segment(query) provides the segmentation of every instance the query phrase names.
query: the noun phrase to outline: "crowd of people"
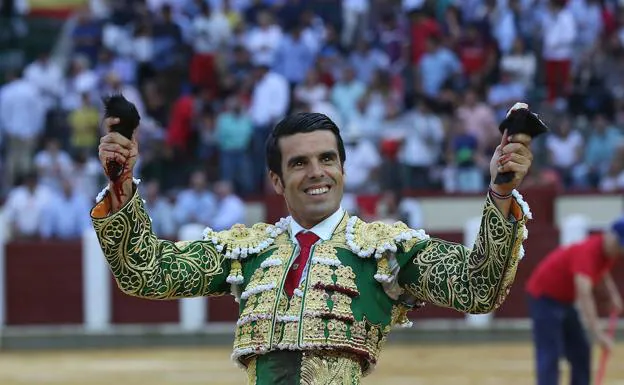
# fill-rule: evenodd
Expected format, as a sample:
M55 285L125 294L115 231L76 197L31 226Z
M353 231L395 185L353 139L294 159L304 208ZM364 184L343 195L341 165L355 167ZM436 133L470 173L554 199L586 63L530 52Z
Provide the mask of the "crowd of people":
M106 181L96 157L101 130L102 96L120 91L137 106L140 114L141 157L135 174L143 180L141 187L153 197L154 217L176 218L156 220L159 236L174 237L180 225L192 221L218 228L244 219L244 200L268 193L263 139L282 116L297 111L321 111L337 123L345 140L347 153L345 189L348 194L430 190L445 192L484 192L489 181L488 161L501 136L498 126L509 106L524 100L550 125L552 131L534 142L536 161L525 184L552 184L561 188L612 191L624 187L624 149L620 146L624 121L624 22L624 3L614 0L339 0L93 0L76 14L70 34L69 68L61 67L50 52L42 52L38 59L10 72L0 91L0 129L2 141L2 189L9 220L13 220L15 233L27 237L75 237L88 222L88 207ZM223 220L218 211L236 213ZM85 220L69 220L68 211Z

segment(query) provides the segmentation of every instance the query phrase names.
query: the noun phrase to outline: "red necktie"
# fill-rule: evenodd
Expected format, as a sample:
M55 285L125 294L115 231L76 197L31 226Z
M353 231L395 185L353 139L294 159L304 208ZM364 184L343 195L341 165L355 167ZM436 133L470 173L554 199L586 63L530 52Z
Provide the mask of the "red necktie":
M302 274L307 263L312 245L318 241L319 237L312 232L307 232L301 231L296 236L299 243L300 251L299 255L294 261L288 274L285 283L284 289L288 296L292 296L294 289L298 287Z

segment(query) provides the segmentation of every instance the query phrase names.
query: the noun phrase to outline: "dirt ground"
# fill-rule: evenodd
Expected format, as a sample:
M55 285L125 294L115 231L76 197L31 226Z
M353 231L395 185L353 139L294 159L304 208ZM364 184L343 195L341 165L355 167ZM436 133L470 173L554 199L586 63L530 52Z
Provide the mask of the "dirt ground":
M112 384L137 385L186 385L201 384L224 385L245 385L247 376L229 360L230 351L226 348L185 349L175 349L58 351L6 353L0 353L0 385L35 385L39 384L88 385ZM387 346L375 371L363 381L363 385L379 384L408 385L517 385L534 383L532 347L527 344L485 344L471 345L463 344L454 346L444 345L411 346L407 345L391 345ZM609 363L605 385L624 385L624 367L621 363L624 356L624 344L620 344L616 348ZM562 363L562 385L567 377L567 364ZM596 368L599 355L594 354Z

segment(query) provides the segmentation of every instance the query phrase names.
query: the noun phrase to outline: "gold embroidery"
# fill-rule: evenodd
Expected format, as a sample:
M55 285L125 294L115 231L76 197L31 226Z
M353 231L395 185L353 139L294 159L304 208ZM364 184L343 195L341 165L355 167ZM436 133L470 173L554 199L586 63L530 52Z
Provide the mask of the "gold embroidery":
M351 217L346 213L344 214L340 222L336 227L331 237L328 241L324 241L323 244L328 244L326 245L334 247L338 246L341 247L345 247L346 241L346 231L348 220Z
M345 347L349 345L349 341L346 334L348 329L347 325L343 322L335 319L327 320L327 332L328 330L327 342L333 346Z
M252 339L252 329L253 331L252 324L248 323L238 328L240 330L239 335L238 341L236 345L237 348L242 349L248 348L253 346Z
M355 281L356 276L355 274L350 266L339 266L335 271L336 281L336 285L340 288L345 289L345 294L349 294L353 297L360 295Z
M351 343L356 346L363 348L365 346L366 332L365 321L357 321L351 324L349 328L351 337Z
M450 307L462 312L475 313L486 313L495 309L503 300L509 287L515 276L519 256L520 244L523 238L524 220L512 224L500 212L488 196L485 206L480 231L471 251L462 245L437 239L432 241L413 258L410 275L415 277L414 282L407 284L406 290L418 299L445 307Z
M410 322L407 314L409 310L410 309L406 307L401 305L395 305L392 307L391 318L391 325L402 325Z
M126 294L153 299L167 299L213 295L227 291L224 270L224 255L218 252L212 243L203 241L185 242L173 242L165 240L159 240L151 230L151 222L139 194L135 193L125 206L118 212L103 218L92 218L93 225L99 240L100 246L120 289Z
M301 385L359 385L361 377L361 367L356 356L355 357L329 352L321 352L317 353L304 353L301 365Z
M270 290L259 293L258 303L253 312L253 313L258 314L264 314L271 313L273 307L275 303L275 290Z
M326 314L330 312L327 301L329 300L329 296L324 290L320 289L308 289L308 290L305 296L305 310L306 314L310 313L311 314L319 313L320 314Z
M310 285L312 286L319 283L324 284L333 284L332 275L332 269L330 266L323 264L312 264L309 279Z
M256 373L256 365L257 361L255 358L251 360L247 366L247 369L248 381L247 385L256 385L257 376Z
M240 257L245 258L248 254L257 253L269 246L269 234L267 229L273 226L263 223L258 223L251 227L247 227L241 224L237 224L233 226L228 230L218 232L210 231L206 234L206 239L214 243L223 247L228 256L235 257ZM230 255L234 253L237 255Z
M283 322L283 335L280 342L282 344L286 344L293 345L297 344L299 322Z
M264 275L264 270L262 269L256 269L250 279L249 283L245 286L245 291L250 292L252 292L260 283Z
M367 223L361 220L357 219L354 224L353 239L353 244L363 251L370 255L380 250L389 250L394 244L395 248L397 244L397 239L402 239L402 241L417 239L414 243L410 242L411 247L416 243L427 239L426 234L422 231L418 231L411 229L403 222L397 222L390 224L378 221Z
M344 320L349 322L353 322L354 318L352 313L351 306L352 301L351 297L339 292L335 292L331 295L332 305L331 314L338 319Z
M326 342L325 329L325 324L322 319L318 318L312 318L305 317L303 320L302 330L303 338L303 344L305 345L314 344L312 345L323 344Z
M255 308L257 304L258 299L258 295L251 295L246 301L243 310L240 315L239 318L244 318L254 313Z

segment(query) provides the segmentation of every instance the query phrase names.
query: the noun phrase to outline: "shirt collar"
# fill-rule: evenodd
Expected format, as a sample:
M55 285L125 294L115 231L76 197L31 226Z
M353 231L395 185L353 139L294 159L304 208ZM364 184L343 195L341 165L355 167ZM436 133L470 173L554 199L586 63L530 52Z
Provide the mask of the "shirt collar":
M338 207L340 208L330 216L310 229L307 230L312 232L317 235L320 239L326 241L330 239L334 231L341 221L345 211L342 207ZM300 231L306 230L292 218L291 219L289 225L290 238L292 242L297 243L296 236Z

